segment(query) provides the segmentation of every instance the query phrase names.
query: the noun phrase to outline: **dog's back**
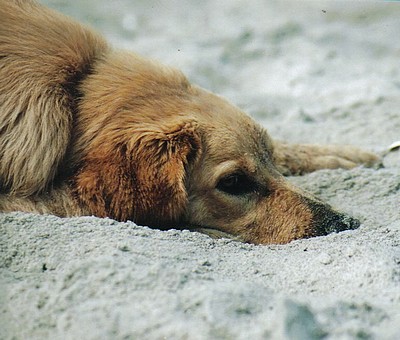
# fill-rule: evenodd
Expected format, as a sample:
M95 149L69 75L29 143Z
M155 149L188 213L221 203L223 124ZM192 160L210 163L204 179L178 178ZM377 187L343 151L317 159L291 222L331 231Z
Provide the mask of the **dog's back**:
M77 103L77 83L90 72L93 62L102 56L108 48L103 39L91 31L60 14L29 0L0 0L0 191L26 196L45 190L54 178L63 162L71 137L70 135Z

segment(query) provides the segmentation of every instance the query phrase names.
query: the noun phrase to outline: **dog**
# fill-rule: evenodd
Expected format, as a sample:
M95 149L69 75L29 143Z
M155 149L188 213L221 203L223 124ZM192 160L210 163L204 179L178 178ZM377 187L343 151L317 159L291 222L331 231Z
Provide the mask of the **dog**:
M61 217L91 215L136 223L162 229L183 228L204 232L215 237L228 237L245 242L260 244L283 243L359 227L357 220L335 210L325 203L289 183L283 175L299 175L321 169L350 168L360 165L371 166L379 161L377 155L348 146L295 145L272 140L264 129L243 112L220 97L190 83L181 72L127 51L116 51L97 33L65 16L30 0L0 0L0 212L22 211L57 215Z

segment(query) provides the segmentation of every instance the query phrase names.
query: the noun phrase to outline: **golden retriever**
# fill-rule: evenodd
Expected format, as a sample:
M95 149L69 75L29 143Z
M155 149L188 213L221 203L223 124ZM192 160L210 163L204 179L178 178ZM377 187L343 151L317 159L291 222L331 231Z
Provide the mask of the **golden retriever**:
M215 236L228 236L242 241L261 244L289 242L293 240L358 227L358 221L334 210L314 197L289 184L282 175L301 174L324 168L351 168L360 164L371 165L377 161L377 156L352 147L293 145L273 141L265 130L240 110L223 99L189 82L181 72L126 51L114 51L98 34L66 17L31 0L0 0L0 211L7 212L16 210L69 216L92 215L111 218L121 221L132 220L139 224L160 228L177 227L202 231Z

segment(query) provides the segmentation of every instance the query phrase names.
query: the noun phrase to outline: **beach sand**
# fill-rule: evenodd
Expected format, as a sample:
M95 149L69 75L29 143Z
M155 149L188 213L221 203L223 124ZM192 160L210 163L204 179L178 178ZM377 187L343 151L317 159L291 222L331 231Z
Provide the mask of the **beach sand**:
M360 229L290 243L286 245L256 246L224 239L216 240L195 232L173 230L165 231L93 217L65 218L18 213L0 214L0 339L322 339L400 339L400 150L385 156L382 169L325 170L289 180L361 221ZM128 1L87 1L75 2L48 0L47 4L93 26L100 31L118 48L126 48L184 70L190 80L227 98L259 121L273 137L296 143L352 144L380 153L400 137L400 46L397 39L400 29L400 5L392 2L261 1Z

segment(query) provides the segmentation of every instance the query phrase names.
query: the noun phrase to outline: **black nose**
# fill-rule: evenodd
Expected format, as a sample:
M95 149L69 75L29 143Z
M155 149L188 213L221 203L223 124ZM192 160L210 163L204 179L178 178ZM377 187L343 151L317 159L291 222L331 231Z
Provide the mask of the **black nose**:
M320 223L322 222L322 225L320 225L319 229L322 229L322 236L333 232L341 232L341 231L357 229L360 225L359 220L347 215L338 213L334 213L326 218L322 221L318 222Z
M334 210L328 205L320 203L313 202L309 205L313 213L313 222L314 232L316 236L326 235L333 232L341 232L341 231L357 229L360 225L360 221L348 215L338 212Z

